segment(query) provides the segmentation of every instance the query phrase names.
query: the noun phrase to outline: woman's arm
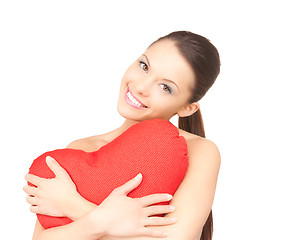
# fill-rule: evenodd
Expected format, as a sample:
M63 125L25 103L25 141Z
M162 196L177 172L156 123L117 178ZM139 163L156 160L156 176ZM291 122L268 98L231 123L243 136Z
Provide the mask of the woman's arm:
M89 219L84 217L74 222L64 226L60 227L53 228L47 229L45 230L41 225L37 219L37 221L35 227L33 236L32 240L64 240L68 239L73 240L96 240L100 238L100 237L104 235L104 232L100 229L102 229L100 225L99 230L100 231L93 231L93 229L96 230L96 226L91 226L92 222L88 220Z
M168 194L154 194L140 198L130 198L126 195L138 186L142 180L142 175L138 174L134 179L132 179L123 185L117 188L98 206L91 211L75 221L67 225L59 227L44 230L39 223L36 223L33 240L37 240L80 239L86 240L97 239L105 235L113 237L149 236L154 237L165 237L165 233L158 230L145 228L148 225L162 225L173 224L176 220L172 218L161 217L155 218L150 216L157 214L165 214L173 211L172 207L168 205L150 206L153 204L170 200L172 196ZM45 179L32 175L28 175L27 180L38 187L28 187L29 191L27 193L31 195L28 199L35 198L34 202L35 206L32 206L33 210L42 210L42 203L38 204L40 201L38 193L43 188L47 188L52 189L50 179ZM59 180L57 171L53 168L57 180ZM59 169L64 171L61 167L56 165ZM52 186L55 186L54 181Z
M167 226L158 226L148 227L148 228L167 232L168 234L167 240L194 240L200 233L207 219L212 207L221 160L218 148L213 142L205 139L196 139L188 141L189 159L189 166L184 179L177 190L170 204L176 207L176 211L165 216L172 217L176 217L177 221L175 224ZM148 237L136 237L132 238L125 238L128 240L148 240L153 239ZM106 236L101 238L103 240L116 240L121 238L114 238Z
M194 240L200 233L207 219L212 208L221 161L220 153L216 145L211 141L204 139L197 139L188 143L189 157L189 166L185 178L176 192L172 201L170 203L176 207L176 212L170 215L177 217L178 221L174 226L166 226L157 228L169 232L169 240L179 239L188 240Z

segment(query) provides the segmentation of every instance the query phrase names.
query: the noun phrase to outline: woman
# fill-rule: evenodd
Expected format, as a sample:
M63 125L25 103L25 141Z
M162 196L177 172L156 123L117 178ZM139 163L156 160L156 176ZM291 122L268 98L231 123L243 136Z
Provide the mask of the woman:
M212 206L220 164L220 155L216 146L212 141L205 139L204 130L198 102L213 84L220 71L220 63L218 51L206 38L186 31L172 33L159 39L150 45L146 50L127 70L122 80L118 102L118 112L126 119L122 126L108 133L75 141L67 147L87 151L95 151L104 145L110 142L134 124L144 120L158 118L168 120L177 113L179 117L179 134L186 139L188 150L189 166L186 174L169 205L152 207L151 204L166 201L170 197L165 194L150 195L139 199L127 198L126 194L139 185L142 179L140 175L113 191L101 205L96 206L82 198L77 192L74 184L66 172L53 159L48 159L47 165L55 172L56 178L49 180L40 178L33 175L27 175L25 179L38 187L25 186L24 190L28 195L27 200L31 205L31 212L56 216L67 216L75 221L65 226L44 230L37 221L33 239L71 239L128 239L152 239L156 237L165 237L170 240L175 239L191 240L198 239L205 240L212 239ZM165 217L150 217L156 214L166 214Z

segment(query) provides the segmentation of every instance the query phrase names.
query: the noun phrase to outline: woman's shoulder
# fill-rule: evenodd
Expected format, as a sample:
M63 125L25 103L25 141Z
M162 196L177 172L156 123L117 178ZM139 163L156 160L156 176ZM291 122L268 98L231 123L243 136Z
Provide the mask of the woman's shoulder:
M181 129L177 129L179 130L179 134L185 138L187 145L188 149L188 153L190 160L194 161L198 161L201 159L210 159L211 161L215 160L216 162L220 164L221 160L220 154L219 150L217 146L212 140L204 138L194 134L185 131Z
M104 135L94 135L96 136L92 136L76 140L71 142L66 148L82 150L86 152L91 152L96 151L100 148L108 143L105 138Z

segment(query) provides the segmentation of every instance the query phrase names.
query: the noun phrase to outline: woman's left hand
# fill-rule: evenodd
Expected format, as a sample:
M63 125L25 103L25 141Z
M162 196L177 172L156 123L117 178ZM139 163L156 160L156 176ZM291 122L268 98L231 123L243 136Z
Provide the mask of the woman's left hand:
M32 174L27 174L25 177L26 180L37 187L26 185L23 189L28 195L26 199L29 204L31 204L30 208L31 212L41 214L58 217L71 217L72 210L73 202L82 198L77 191L75 185L71 179L68 173L59 165L57 161L50 157L47 157L46 160L48 167L55 173L55 178L50 179L42 178Z

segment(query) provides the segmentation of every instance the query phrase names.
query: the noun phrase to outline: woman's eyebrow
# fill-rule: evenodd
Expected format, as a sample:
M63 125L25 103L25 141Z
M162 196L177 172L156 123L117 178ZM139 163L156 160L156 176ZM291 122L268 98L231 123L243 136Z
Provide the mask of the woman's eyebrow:
M150 62L148 58L145 54L142 54L146 59L149 66L151 67Z
M169 79L162 79L168 81L174 84L177 88L179 92L180 92L178 87L176 83L173 81ZM151 67L150 62L148 58L145 54L142 54L146 59L149 66Z

